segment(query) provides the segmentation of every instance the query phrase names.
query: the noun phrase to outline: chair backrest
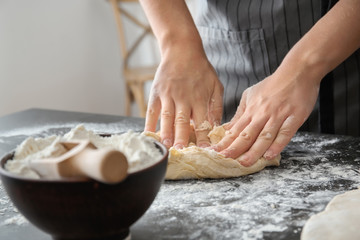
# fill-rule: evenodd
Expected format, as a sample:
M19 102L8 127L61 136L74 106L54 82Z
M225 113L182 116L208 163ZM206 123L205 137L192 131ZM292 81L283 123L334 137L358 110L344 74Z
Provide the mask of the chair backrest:
M120 42L121 52L124 62L124 68L128 67L130 57L132 56L137 48L147 35L152 34L152 30L149 24L145 24L140 21L135 15L124 9L121 5L122 2L138 2L138 0L110 0L113 9L118 30L119 38ZM125 31L122 17L123 16L139 27L143 31L129 46L127 45Z

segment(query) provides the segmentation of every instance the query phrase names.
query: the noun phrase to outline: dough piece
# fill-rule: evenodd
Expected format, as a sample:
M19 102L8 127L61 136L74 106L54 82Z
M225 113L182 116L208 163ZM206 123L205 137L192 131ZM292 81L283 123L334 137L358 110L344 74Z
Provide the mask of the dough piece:
M279 155L272 160L268 160L261 158L253 165L249 167L245 167L239 163L238 159L226 158L213 150L196 147L194 142L189 142L189 147L178 150L174 148L170 148L169 153L169 157L167 170L165 178L168 180L189 179L208 178L226 178L237 177L254 173L259 171L268 166L279 166L281 157ZM212 145L217 143L225 136L226 130L221 126L217 126L211 131L208 136ZM145 134L154 138L159 141L160 139L159 134L151 133L145 133ZM191 134L193 137L194 133L194 129Z
M178 150L171 148L169 158L167 170L165 178L169 180L184 179L209 178L224 178L237 177L257 172L268 166L279 166L280 155L270 161L263 158L261 158L253 165L249 167L245 167L239 163L236 159L226 158L219 154L213 150L209 150L197 147L198 146L193 146Z
M356 240L360 239L359 222L360 224L360 189L357 189L335 196L328 204L324 211L312 216L306 223L302 231L301 240L344 240L342 239L351 240Z

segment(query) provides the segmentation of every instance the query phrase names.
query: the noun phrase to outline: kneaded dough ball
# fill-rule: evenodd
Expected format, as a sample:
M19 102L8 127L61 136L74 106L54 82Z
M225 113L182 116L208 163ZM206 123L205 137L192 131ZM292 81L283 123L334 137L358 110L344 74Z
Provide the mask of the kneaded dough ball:
M224 156L213 150L204 148L200 148L195 145L196 141L195 130L193 128L190 137L189 146L182 149L178 150L173 147L169 149L169 157L167 170L165 178L169 180L189 179L210 178L226 178L237 177L257 172L268 166L279 166L281 157L280 155L271 160L267 160L262 157L256 161L256 163L249 167L245 167L239 163L238 159L226 158ZM225 135L226 131L223 126L217 126L212 129L208 135L211 144L217 144ZM160 141L160 137L159 133L144 132L145 135L152 137L158 141Z

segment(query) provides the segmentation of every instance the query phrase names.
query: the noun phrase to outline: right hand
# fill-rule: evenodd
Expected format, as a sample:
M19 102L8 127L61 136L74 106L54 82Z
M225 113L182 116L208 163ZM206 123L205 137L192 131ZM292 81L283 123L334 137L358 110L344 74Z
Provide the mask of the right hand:
M151 88L146 117L145 131L156 131L157 122L160 116L160 135L162 143L168 148L172 146L178 149L180 149L188 145L190 130L190 121L193 120L197 140L196 145L202 147L206 147L210 145L207 135L210 129L203 128L202 123L209 121L211 125L215 125L220 124L222 113L222 105L223 87L218 78L215 71L209 62L203 50L196 50L187 48L188 46L181 45L179 49L173 48L168 51L162 56L162 60L156 73L154 81Z

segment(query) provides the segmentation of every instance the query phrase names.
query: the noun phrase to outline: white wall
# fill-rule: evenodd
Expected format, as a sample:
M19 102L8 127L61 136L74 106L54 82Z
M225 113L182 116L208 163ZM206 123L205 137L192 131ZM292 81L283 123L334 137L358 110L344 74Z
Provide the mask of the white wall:
M124 83L121 70L121 59L117 31L112 10L107 0L0 0L0 116L33 107L122 115L124 114ZM136 58L132 61L140 64L155 63L159 61L158 50L154 39L149 39L142 47ZM142 14L141 7L130 5L126 7L137 14ZM126 29L131 36L138 34L131 25L127 25Z
M121 70L121 60L116 27L112 11L109 4L106 0L30 0L0 0L0 116L17 111L34 107L114 114L124 114L124 85ZM139 61L149 58L145 55Z

